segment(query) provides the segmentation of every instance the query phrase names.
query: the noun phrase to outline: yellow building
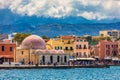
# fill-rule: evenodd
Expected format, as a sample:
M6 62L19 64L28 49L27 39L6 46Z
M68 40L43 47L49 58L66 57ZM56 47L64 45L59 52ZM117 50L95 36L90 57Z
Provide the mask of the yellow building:
M53 38L55 39L50 39L46 44L47 51L48 50L63 50L63 42L58 38Z
M50 39L46 44L48 45L46 46L48 50L54 49L55 50L62 50L66 53L72 55L74 55L73 47L74 43L74 37L72 36L60 36L60 38Z

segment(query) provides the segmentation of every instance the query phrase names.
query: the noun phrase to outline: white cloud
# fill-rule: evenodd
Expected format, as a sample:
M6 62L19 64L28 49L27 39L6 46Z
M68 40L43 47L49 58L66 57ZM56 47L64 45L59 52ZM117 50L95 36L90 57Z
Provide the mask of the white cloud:
M116 0L6 0L8 1L4 0L0 0L0 9L4 9L7 8L11 10L12 12L22 15L26 15L30 16L35 15L39 17L40 16L48 17L52 17L59 18L69 16L81 16L85 18L90 20L94 19L99 20L107 18L120 18L120 9L119 11L120 5L120 1Z
M92 20L90 19L94 20L97 19L95 20L100 20L108 17L106 17L106 16L99 13L87 12L86 11L82 13L77 15L78 16L82 16L89 20Z

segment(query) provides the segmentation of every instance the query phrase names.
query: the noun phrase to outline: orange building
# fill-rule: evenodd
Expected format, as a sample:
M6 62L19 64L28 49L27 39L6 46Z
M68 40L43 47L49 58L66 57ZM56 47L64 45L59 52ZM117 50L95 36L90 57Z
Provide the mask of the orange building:
M90 53L88 41L87 41L84 39L80 37L75 37L74 40L75 38L74 43L74 52L76 56L76 57L81 58L86 58L90 57Z
M1 42L0 45L0 63L7 62L13 62L14 60L14 53L16 46L16 45L17 44L8 42L4 41L6 42Z

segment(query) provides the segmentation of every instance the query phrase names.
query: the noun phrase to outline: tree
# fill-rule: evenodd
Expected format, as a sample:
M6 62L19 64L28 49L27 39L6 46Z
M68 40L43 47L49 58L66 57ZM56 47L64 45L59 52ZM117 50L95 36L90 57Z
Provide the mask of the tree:
M44 39L48 39L50 38L45 35L43 35L42 38Z
M102 38L104 35L105 34L101 34Z
M92 39L92 36L89 36L85 37L85 38L89 43Z
M60 38L60 36L55 36L52 38Z
M110 41L111 41L111 37L107 37L107 40Z
M30 35L32 34L29 33L18 33L14 35L13 41L17 41L18 44L21 44L24 39Z

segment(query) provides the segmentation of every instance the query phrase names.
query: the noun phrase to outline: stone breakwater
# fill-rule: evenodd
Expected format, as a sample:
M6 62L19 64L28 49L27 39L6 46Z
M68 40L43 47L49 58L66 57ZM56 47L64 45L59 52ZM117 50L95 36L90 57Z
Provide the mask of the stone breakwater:
M109 68L109 65L55 65L57 66L51 65L37 65L39 66L33 65L0 65L0 69L42 69L46 68L57 69L63 69L76 68Z

